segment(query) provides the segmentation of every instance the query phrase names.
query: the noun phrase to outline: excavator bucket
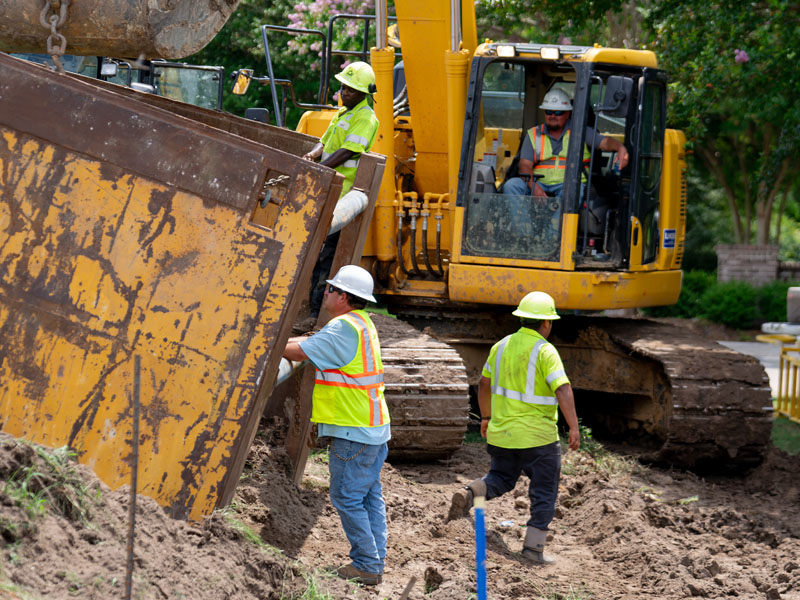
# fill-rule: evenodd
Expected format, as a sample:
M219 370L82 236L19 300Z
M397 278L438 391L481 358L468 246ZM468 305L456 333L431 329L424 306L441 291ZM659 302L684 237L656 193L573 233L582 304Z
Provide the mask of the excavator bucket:
M6 433L52 447L68 446L113 489L130 482L133 467L138 474L138 492L156 499L174 517L195 519L230 501L279 366L281 352L302 299L301 294L328 228L343 179L334 171L299 158L314 144L314 138L167 101L150 97L58 73L0 54L0 426ZM141 362L140 384L134 392L134 362ZM138 424L138 457L132 450L132 433ZM141 419L134 423L137 401ZM275 148L292 147L294 154Z
M50 17L57 17L57 33L65 38L67 54L178 59L196 53L211 41L237 7L240 0L176 0L153 2L126 0L74 0L61 9L64 3L36 0L0 0L0 50L11 52L48 53L47 40L51 36Z

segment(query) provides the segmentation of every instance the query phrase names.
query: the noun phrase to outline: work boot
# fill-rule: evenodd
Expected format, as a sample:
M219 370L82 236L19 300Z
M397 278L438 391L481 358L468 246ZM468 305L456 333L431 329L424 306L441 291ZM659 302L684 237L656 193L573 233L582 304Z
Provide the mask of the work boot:
M532 564L539 565L547 565L555 563L555 558L544 554L544 549L547 537L547 531L529 526L526 529L526 535L523 543L522 556L524 560Z
M351 564L340 567L336 570L336 575L340 578L356 582L356 583L368 586L374 586L380 584L382 581L382 576L379 574L368 573L357 568L351 563Z
M455 492L452 497L447 519L448 522L456 519L468 517L470 508L473 506L475 496L486 496L486 485L483 479L477 479L470 483L466 487Z

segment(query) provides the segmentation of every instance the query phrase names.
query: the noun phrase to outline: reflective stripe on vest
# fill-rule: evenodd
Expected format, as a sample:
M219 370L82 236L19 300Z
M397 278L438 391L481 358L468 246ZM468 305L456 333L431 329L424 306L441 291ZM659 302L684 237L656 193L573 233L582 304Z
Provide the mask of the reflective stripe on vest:
M545 132L544 124L529 130L528 134L533 147L534 159L534 174L538 171L544 176L538 181L544 184L562 183L564 176L560 171L565 171L571 130L567 129L562 138L562 146L559 155L553 155L551 139ZM584 143L583 164L588 166L590 161L590 152ZM585 176L581 172L581 182L586 181Z
M499 385L501 360L506 345L511 335L500 341L495 356L494 375L490 393L502 396L509 399L531 404L546 405L550 406L557 405L557 400L555 396L541 396L535 394L536 367L540 348L548 342L544 340L537 341L530 354L526 375L526 384L524 393L504 388ZM562 369L547 376L548 383L566 374Z
M383 366L370 337L370 327L366 319L356 311L338 317L347 321L355 328L359 338L359 350L353 360L360 354L361 358L360 372L348 373L341 369L356 367L351 363L339 369L334 369L322 371L317 368L315 379L316 386L321 386L319 390L315 388L315 392L325 393L325 389L333 390L337 388L345 388L361 396L369 402L369 422L362 425L372 427L386 424L389 419L384 419L383 410L385 403L383 398L384 378ZM343 396L340 401L347 401Z
M349 110L344 107L338 112L331 123L332 127L339 131L329 137L323 147L322 162L342 147L342 143L349 142L364 146L366 152L370 150L370 140L358 133L347 133L341 138L342 132L349 132L351 125L351 121L355 115L365 110L375 114L365 99L363 103ZM346 194L352 187L361 154L357 154L334 168L345 177L342 189L341 195Z

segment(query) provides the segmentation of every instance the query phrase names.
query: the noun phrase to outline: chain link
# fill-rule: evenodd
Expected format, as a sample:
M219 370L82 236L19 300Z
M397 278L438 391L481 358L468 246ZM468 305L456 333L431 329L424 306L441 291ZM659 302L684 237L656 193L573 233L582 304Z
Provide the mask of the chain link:
M340 460L344 462L349 462L359 457L364 451L366 447L366 444L363 444L360 450L354 455L348 458L344 458L340 456L336 450L335 445L335 438L331 438L330 446L329 446L335 456Z
M70 0L45 0L44 6L40 14L40 24L51 32L47 39L47 53L50 54L56 69L60 72L66 72L60 60L66 51L67 43L66 37L57 30L65 23Z
M290 176L286 175L282 175L275 178L270 179L265 182L264 187L268 187L280 184L281 183L290 179Z

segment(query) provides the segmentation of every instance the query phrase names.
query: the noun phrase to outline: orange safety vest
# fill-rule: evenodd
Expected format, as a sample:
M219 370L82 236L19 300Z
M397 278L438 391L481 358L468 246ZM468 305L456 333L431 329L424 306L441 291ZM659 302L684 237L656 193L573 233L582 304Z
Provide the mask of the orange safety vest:
M384 396L384 374L377 332L367 313L362 310L355 310L333 319L343 320L356 330L359 340L358 349L353 359L346 365L337 369L323 370L316 369L315 385L312 397L312 422L343 426L366 427L378 427L390 423L389 413Z
M570 137L570 129L566 130L562 138L562 146L559 154L554 155L550 138L545 132L544 125L529 129L528 134L531 141L534 153L534 174L544 176L537 180L541 183L549 185L563 183L566 166L566 161ZM583 164L588 166L590 161L590 152L584 144ZM581 181L585 183L586 179L582 172Z

